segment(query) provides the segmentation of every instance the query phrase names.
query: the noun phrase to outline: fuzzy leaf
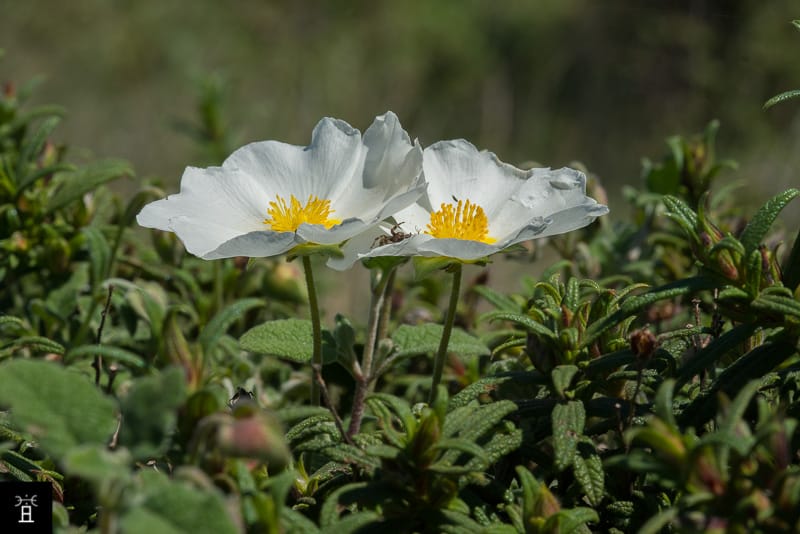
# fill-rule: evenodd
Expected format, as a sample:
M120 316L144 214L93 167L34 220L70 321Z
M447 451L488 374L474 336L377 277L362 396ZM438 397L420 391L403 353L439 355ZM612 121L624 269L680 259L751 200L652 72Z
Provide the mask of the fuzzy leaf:
M339 523L339 516L342 506L341 499L347 492L356 492L367 489L367 482L357 482L345 485L331 492L327 497L322 505L319 515L319 523L322 528L327 530Z
M776 313L800 319L800 302L793 298L775 295L766 294L762 292L751 304L753 308L767 312Z
M554 390L559 397L564 398L565 396L565 392L571 384L574 377L579 371L578 367L573 365L559 365L552 369L551 374L551 378Z
M135 379L126 395L121 399L122 421L119 432L119 443L127 447L135 458L142 460L163 454L169 443L167 439L175 425L177 410L184 402L186 395L186 385L183 372L180 368L172 367L156 375Z
M597 507L602 500L604 495L604 472L602 462L597 452L593 443L590 439L584 437L579 441L573 461L573 472L575 477L591 505Z
M730 396L742 389L745 384L754 377L761 377L774 370L775 367L797 352L797 348L791 343L784 340L780 340L772 343L767 343L758 346L740 358L721 373L708 390L693 400L685 409L680 417L681 425L693 426L698 427L713 417L717 407L717 394L720 390Z
M745 249L748 254L757 249L762 242L773 223L779 214L788 203L800 194L800 190L792 188L777 195L765 203L758 211L747 225L741 235L740 240Z
M596 511L590 508L584 507L578 507L570 509L561 510L552 516L545 522L544 532L557 532L561 534L578 534L584 532L590 532L586 527L586 523L595 522L599 522L599 517Z
M86 245L89 250L89 279L93 287L97 287L108 275L108 270L111 264L111 246L102 231L98 228L94 226L88 226L82 230L83 235L86 240Z
M767 109L777 104L790 99L800 96L800 90L790 90L779 94L771 98L763 104L763 109Z
M443 331L443 326L436 324L425 324L421 325L401 325L394 332L391 337L397 351L394 356L399 357L433 353L437 351ZM447 350L461 356L478 356L490 354L490 349L478 339L458 328L453 328Z
M16 339L4 346L3 347L4 350L11 347L26 347L34 350L40 353L51 353L61 355L65 353L65 348L60 344L48 338L40 336L24 336Z
M658 301L669 299L703 290L714 289L718 285L711 279L702 275L673 282L653 289L645 294L633 296L624 300L619 310L605 317L591 325L586 331L583 342L584 347L589 346L602 334L609 329L619 324L627 318Z
M556 336L554 332L545 326L526 315L514 313L500 312L489 312L481 317L481 320L490 320L488 321L505 320L510 321L520 326L529 332L555 340Z
M32 177L31 174L25 175L26 166L32 164L39 155L43 148L47 139L55 128L61 122L61 117L57 116L52 116L45 119L34 133L22 146L18 157L16 175L17 189L17 193L24 191L27 187L35 181L35 170Z
M33 360L13 360L0 365L0 405L11 408L12 419L19 428L34 435L40 442L44 450L57 457L62 457L70 448L83 444L105 444L114 431L118 420L114 416L115 402L101 393L85 376L52 363Z
M306 363L311 361L313 349L312 328L311 321L298 319L283 319L264 323L249 330L239 339L241 348L255 353L274 356L302 363ZM324 362L332 361L336 359L335 343L331 334L323 330L323 350Z
M141 481L141 493L137 497L137 506L130 508L120 519L120 532L155 532L167 534L193 532L197 533L234 534L239 533L225 507L225 502L217 490L209 483L210 489L201 489L183 482L173 481L161 474L153 471L142 471L138 474Z
M680 199L670 195L665 195L662 200L669 211L671 218L677 222L687 234L691 235L697 227L698 223L697 214L684 202Z
M103 445L82 445L71 449L63 460L64 470L70 474L91 482L98 488L103 484L126 482L131 478L131 470L132 460L127 450L123 448L115 451L110 451Z
M553 437L554 461L557 470L562 471L572 464L576 453L577 444L583 433L585 422L585 411L582 401L571 401L558 404L554 407L551 417Z
M713 364L721 358L735 349L741 347L744 342L753 335L757 328L755 324L749 323L745 323L734 328L726 332L706 346L683 365L678 372L676 382L676 388L679 389L692 378Z

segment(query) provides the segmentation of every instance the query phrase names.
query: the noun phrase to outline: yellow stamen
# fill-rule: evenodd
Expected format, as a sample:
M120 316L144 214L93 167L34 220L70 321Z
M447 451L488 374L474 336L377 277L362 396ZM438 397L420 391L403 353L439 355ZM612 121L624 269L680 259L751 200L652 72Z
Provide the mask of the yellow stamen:
M425 232L437 238L450 238L477 241L489 244L493 243L497 240L488 236L488 219L482 207L467 200L465 201L459 200L456 205L442 203L439 211L431 213L430 221Z
M275 201L270 202L267 212L269 217L263 220L264 224L270 225L271 229L277 232L294 232L303 223L323 225L327 230L342 221L330 217L333 212L330 206L330 200L321 199L311 194L303 207L300 202L295 196L291 194L289 204L281 196L277 196Z

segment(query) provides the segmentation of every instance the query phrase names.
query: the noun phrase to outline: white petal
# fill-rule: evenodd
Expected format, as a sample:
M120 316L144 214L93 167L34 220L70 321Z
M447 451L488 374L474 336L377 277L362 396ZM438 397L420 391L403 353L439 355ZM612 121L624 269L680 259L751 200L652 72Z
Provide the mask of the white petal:
M297 230L297 235L303 240L308 242L328 245L340 243L366 230L369 226L359 219L349 219L329 229L325 229L323 225L302 224Z
M257 231L238 236L223 243L214 250L202 256L205 259L216 259L240 256L253 257L269 257L286 253L295 246L304 242L295 234L290 232Z
M395 114L388 112L377 118L364 134L362 142L364 151L362 165L346 183L332 195L331 200L337 217L342 218L356 217L366 221L376 218L379 220L389 215L379 215L384 204L401 194L417 189L424 188L424 181L421 176L422 168L422 150L417 141L412 143L408 135L402 128ZM393 211L414 202L421 192L413 198L404 196L400 205L395 201Z
M306 148L275 141L267 141L252 143L237 150L222 165L226 171L237 170L253 177L264 185L266 196L259 201L263 203L262 212L266 212L269 204L278 194L288 201L292 194L303 203L312 195L327 200L349 181L361 166L364 155L360 132L343 121L325 117L314 128L310 144Z
M345 243L342 247L343 258L330 257L325 265L331 268L341 271L349 269L356 262L368 255L377 238L388 233L388 230L379 225L375 225L357 235Z
M401 210L394 214L393 218L401 227L404 232L415 234L424 232L430 222L430 208L423 205L427 200L427 196L423 195L417 202Z
M213 250L224 242L238 235L263 229L263 215L254 199L260 195L261 188L259 183L248 176L237 172L226 172L219 168L200 169L188 167L182 177L180 193L149 204L137 215L137 222L143 226L176 232L190 253L201 256Z
M425 256L439 256L455 258L465 260L473 260L485 257L495 253L500 250L497 246L491 245L476 241L453 239L431 239L418 246L419 254Z
M591 223L598 217L607 214L609 211L607 207L598 203L588 197L586 203L573 206L550 215L548 218L551 222L548 226L538 237L544 237L569 232L586 226Z
M432 210L439 210L442 203L453 203L454 199L461 200L468 200L481 206L490 220L504 202L521 187L529 173L503 163L491 152L477 150L475 146L464 140L439 141L424 150L424 174L429 183L427 194Z

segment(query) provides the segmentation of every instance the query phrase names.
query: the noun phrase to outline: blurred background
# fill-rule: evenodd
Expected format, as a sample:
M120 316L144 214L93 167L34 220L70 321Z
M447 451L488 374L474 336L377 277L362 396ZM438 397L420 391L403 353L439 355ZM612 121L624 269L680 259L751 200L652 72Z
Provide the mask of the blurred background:
M408 132L426 145L440 139L463 137L513 163L532 160L555 168L578 160L603 180L613 212L622 184L638 184L641 157L661 158L669 134L700 132L711 119L720 119L719 153L741 163L734 176L746 183L738 195L752 204L800 181L800 105L794 100L764 111L763 102L779 92L800 87L800 34L789 22L800 17L800 4L795 0L685 0L681 1L555 0L493 2L472 0L238 1L86 0L0 0L0 81L20 83L42 75L33 101L63 105L69 113L57 136L94 157L121 157L132 161L140 178L159 177L169 192L175 190L184 166L216 164L235 147L253 140L274 139L305 145L316 122L323 116L340 117L363 131L377 114L394 110Z

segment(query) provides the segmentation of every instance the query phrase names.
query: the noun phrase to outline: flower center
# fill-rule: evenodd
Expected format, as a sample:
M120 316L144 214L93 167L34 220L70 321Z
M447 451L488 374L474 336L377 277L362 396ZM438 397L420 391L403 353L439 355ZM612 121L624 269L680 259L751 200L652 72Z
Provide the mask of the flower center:
M277 232L294 232L303 223L323 225L327 230L342 221L329 217L333 212L330 206L330 200L320 198L310 194L304 206L294 195L291 195L288 205L284 198L277 196L275 201L270 202L267 212L269 217L263 220L264 224L270 225L271 229Z
M437 238L450 238L477 241L489 244L493 243L497 240L488 236L488 219L482 207L469 201L458 200L457 205L441 203L440 210L431 213L430 221L425 232Z

